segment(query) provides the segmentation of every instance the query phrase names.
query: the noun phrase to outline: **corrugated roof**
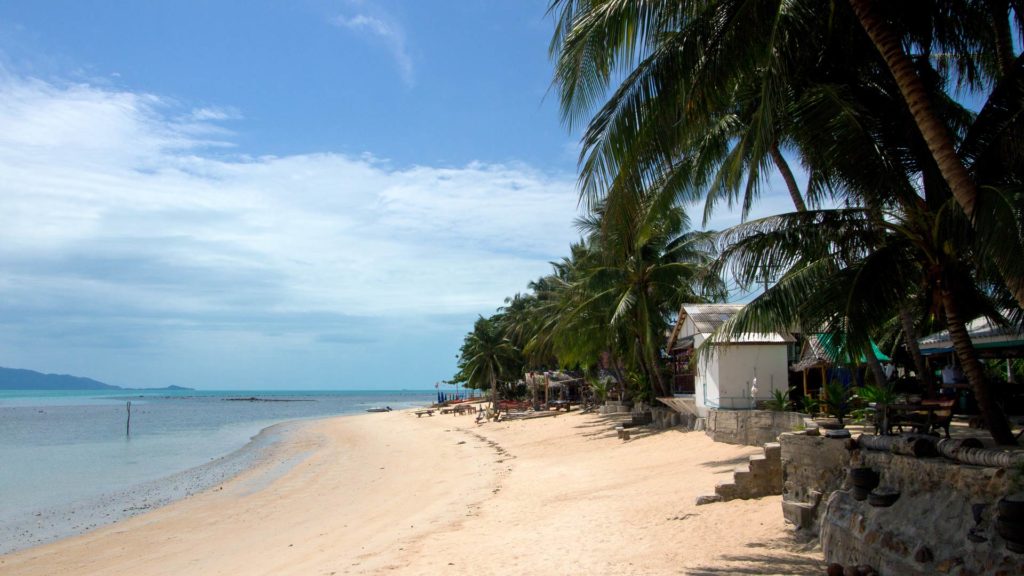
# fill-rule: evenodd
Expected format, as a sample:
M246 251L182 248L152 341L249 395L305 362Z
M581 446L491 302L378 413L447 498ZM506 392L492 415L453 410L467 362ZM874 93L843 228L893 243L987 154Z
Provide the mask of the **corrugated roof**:
M691 319L699 333L706 334L711 333L743 308L743 304L685 304L680 308L686 316Z
M683 304L680 308L678 319L668 341L668 349L673 350L693 346L693 340L692 335L682 339L679 335L683 324L688 318L692 321L697 332L708 337L725 322L731 318L743 308L744 304ZM792 335L785 332L771 332L769 333L748 333L721 339L720 343L749 344L774 344L794 342Z
M791 371L797 372L821 366L832 366L839 362L846 364L850 364L850 358L845 349L845 338L838 344L834 343L832 334L818 334L809 334L803 346L800 360L790 367ZM879 361L887 362L892 360L882 352L872 340L871 346L875 356ZM862 364L866 362L865 354L859 354L858 363Z
M985 317L979 317L967 323L966 328L974 346L981 348L1016 347L1024 344L1024 331L1022 327L1008 326L1001 326ZM923 354L942 352L951 350L953 346L947 329L932 334L918 340L919 346Z

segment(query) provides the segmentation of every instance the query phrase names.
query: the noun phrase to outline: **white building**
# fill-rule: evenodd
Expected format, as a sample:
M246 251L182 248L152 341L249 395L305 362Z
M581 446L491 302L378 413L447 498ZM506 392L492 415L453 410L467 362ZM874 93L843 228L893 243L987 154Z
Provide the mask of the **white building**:
M709 409L751 409L757 401L770 399L774 390L789 390L788 358L788 346L795 341L791 334L781 332L744 334L739 336L716 339L706 345L712 347L701 354L699 350L723 323L743 308L741 304L684 304L680 309L679 316L668 342L668 349L677 368L688 364L692 371L693 399L699 416L706 417ZM751 392L756 377L756 394L752 397Z

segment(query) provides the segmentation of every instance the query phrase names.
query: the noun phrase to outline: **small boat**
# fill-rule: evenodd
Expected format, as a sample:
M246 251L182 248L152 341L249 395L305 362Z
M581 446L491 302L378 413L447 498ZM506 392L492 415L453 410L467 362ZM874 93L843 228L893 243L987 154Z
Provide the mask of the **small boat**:
M380 407L370 408L365 411L367 412L373 413L382 412L390 412L392 409L388 406L386 407Z

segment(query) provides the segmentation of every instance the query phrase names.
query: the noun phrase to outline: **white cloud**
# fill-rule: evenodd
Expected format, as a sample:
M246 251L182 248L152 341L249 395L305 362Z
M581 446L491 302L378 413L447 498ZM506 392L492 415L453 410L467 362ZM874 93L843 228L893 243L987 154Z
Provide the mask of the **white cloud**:
M402 79L407 86L411 86L415 84L413 61L407 50L405 31L391 19L383 16L372 16L365 14L358 14L350 17L338 16L332 20L332 24L349 30L367 32L384 42L395 61Z
M0 230L0 296L9 322L40 315L101 319L140 318L167 324L273 324L274 318L316 315L401 317L408 315L487 313L532 279L548 271L547 262L564 254L575 235L571 223L577 212L573 177L547 175L524 166L472 164L453 168L418 166L397 170L371 156L355 157L326 153L229 161L203 154L210 142L195 134L217 132L215 121L235 117L211 109L175 116L168 103L155 96L77 85L62 87L40 81L6 77L0 85L0 193L0 208L6 219Z

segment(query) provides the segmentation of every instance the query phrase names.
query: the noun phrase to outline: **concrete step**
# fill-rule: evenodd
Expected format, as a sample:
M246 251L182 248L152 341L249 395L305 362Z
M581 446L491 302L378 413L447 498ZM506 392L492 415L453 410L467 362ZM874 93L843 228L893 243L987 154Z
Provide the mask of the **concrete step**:
M798 528L804 528L812 525L814 521L816 510L816 506L808 503L784 500L782 503L783 515L785 520L793 524Z
M722 496L718 494L711 495L706 495L698 496L696 499L695 505L698 506L709 504L717 502L722 502L723 500Z
M737 498L737 486L733 483L721 483L715 486L715 494L721 497L722 501L728 501Z

